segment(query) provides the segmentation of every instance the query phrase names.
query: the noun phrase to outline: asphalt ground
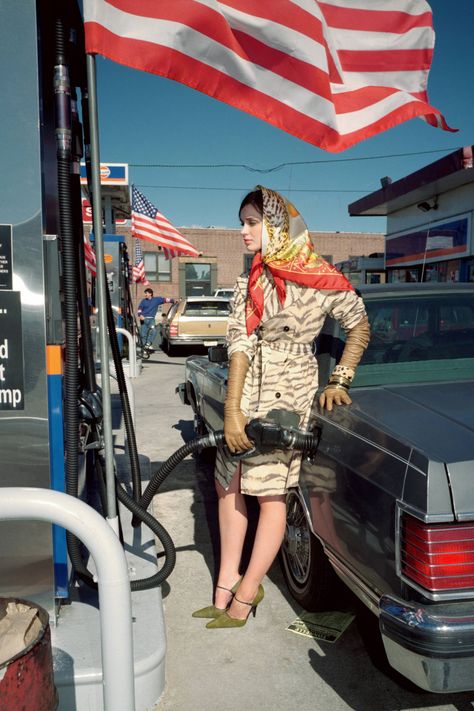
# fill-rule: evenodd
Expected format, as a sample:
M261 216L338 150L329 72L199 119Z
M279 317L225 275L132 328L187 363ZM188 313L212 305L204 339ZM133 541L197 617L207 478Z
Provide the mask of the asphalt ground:
M474 693L436 695L421 691L390 669L385 660L376 618L349 593L342 592L335 600L335 611L352 612L356 617L336 643L322 642L288 631L287 627L304 611L291 599L277 560L264 580L265 598L245 627L231 630L206 630L204 620L191 618L191 611L211 603L219 553L217 534L216 501L211 466L202 458L189 457L182 461L164 483L154 501L154 513L173 537L177 552L176 566L162 589L167 636L166 681L165 691L154 711L241 711L245 709L284 709L288 711L353 710L360 711L413 711L423 709L434 711L473 711ZM190 351L173 358L158 349L144 364L140 377L134 380L136 435L139 453L150 460L152 472L187 440L193 439L193 415L190 407L182 404L174 388L184 380L184 362ZM250 546L256 518L255 502L249 498L250 522L248 540Z

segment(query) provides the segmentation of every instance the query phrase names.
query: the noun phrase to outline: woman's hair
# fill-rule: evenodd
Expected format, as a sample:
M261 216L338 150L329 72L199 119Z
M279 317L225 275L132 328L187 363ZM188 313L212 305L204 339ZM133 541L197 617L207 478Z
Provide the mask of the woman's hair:
M252 205L262 216L263 214L263 195L260 189L258 189L248 193L243 199L239 209L239 217L243 208L248 205Z

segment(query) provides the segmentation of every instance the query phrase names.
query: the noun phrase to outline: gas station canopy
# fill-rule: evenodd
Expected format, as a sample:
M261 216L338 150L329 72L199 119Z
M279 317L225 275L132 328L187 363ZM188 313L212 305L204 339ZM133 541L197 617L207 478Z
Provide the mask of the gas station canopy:
M101 183L101 189L103 204L106 207L112 207L118 218L129 219L131 215L128 172L128 164L122 163L100 163ZM84 196L90 200L85 163L81 163L80 168L80 180Z

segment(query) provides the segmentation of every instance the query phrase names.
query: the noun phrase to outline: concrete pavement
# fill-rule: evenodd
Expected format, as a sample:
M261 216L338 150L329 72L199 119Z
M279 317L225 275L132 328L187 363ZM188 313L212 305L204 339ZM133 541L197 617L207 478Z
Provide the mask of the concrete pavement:
M177 551L176 567L162 589L167 632L166 683L165 691L154 711L240 711L244 709L283 709L287 711L346 710L407 711L426 708L432 711L451 711L472 708L473 694L438 696L422 692L380 666L382 657L376 620L349 597L344 604L357 613L356 619L336 644L320 642L289 632L286 628L303 610L288 595L278 562L274 564L264 582L266 597L245 627L232 630L206 630L204 620L191 618L192 611L211 602L213 581L218 560L216 504L211 467L188 456L165 481L154 501L154 513L174 539ZM193 434L191 407L182 405L175 391L176 385L184 380L184 357L170 358L159 349L144 365L141 376L134 380L137 450L150 459L152 472ZM250 506L251 522L255 521L255 506Z

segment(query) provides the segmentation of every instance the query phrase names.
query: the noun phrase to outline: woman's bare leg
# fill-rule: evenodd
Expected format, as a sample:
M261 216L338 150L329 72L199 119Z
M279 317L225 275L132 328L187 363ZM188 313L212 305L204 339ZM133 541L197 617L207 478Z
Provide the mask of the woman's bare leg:
M257 593L258 587L275 559L283 539L286 523L286 498L283 494L277 496L259 497L260 512L256 534L249 565L239 586L236 597L246 602L251 602ZM249 606L241 604L234 597L229 612L231 617L243 619L249 614Z
M239 570L248 521L247 512L244 496L240 492L240 464L231 481L230 487L226 491L216 480L216 489L218 497L218 510L220 537L220 547L221 551L219 572L217 584L228 589L234 586L240 577ZM214 603L218 608L224 608L228 605L230 598L229 592L216 588Z

